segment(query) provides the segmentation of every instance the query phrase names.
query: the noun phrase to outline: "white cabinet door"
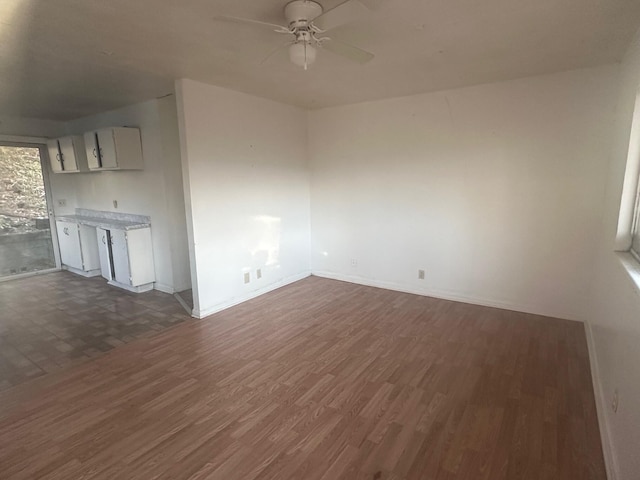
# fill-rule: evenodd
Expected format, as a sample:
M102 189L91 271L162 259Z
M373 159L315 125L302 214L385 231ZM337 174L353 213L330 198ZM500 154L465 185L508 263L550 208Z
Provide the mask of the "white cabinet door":
M60 147L60 152L62 163L62 171L68 171L73 172L78 171L78 166L76 158L76 154L74 148L73 137L66 137L58 139L58 143Z
M96 232L96 228L81 224L79 227L80 242L83 262L83 269L86 271L94 271L101 268Z
M152 249L150 228L143 228L126 231L124 230L96 228L98 242L97 243L102 277L127 287L134 287L147 286L155 281L155 273Z
M88 132L84 134L84 140L89 169L94 170L143 170L143 165L142 150L140 133L139 129L131 127L111 127Z
M131 272L129 260L129 254L127 240L127 231L119 230L111 229L111 250L113 266L115 281L127 285L132 285Z
M88 171L86 155L84 143L82 136L69 136L47 141L47 147L50 159L51 166L54 173L67 173L86 172Z
M50 161L51 168L54 173L58 173L63 171L58 141L57 139L52 139L47 141L47 148Z
M67 266L81 270L83 270L83 263L78 224L71 222L57 221L56 224L62 263Z
M148 284L155 281L155 270L153 256L151 232L151 228L141 228L127 231L127 241L131 282L131 286L138 286Z
M86 154L83 137L75 135L77 136L69 136L58 139L62 160L63 172L84 172L88 171Z
M95 131L91 131L84 134L84 143L88 166L89 170L96 170L101 168L100 165L99 153L97 145L97 136Z
M111 264L110 239L109 231L98 227L96 228L97 244L100 268L102 277L108 280L112 280L113 278Z
M139 128L127 127L113 127L113 131L117 160L118 169L143 170L143 161L141 135Z
M119 165L117 155L113 128L109 128L96 131L98 142L101 164L101 168L106 169L117 169Z

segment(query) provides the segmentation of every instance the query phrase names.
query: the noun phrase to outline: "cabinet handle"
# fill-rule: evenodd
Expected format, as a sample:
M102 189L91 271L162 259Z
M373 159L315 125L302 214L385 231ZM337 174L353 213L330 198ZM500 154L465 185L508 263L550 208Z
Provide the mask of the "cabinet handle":
M103 153L103 149L100 147L98 150L98 151L100 158L104 158Z
M105 235L103 235L102 238L102 242L105 246L106 244Z
M62 154L58 153L56 155L56 160L59 162L61 162L61 155Z
M98 157L96 152L96 148L94 148L92 152L94 157L95 158L97 159Z
M69 234L68 227L64 227L63 230L64 234L68 236Z

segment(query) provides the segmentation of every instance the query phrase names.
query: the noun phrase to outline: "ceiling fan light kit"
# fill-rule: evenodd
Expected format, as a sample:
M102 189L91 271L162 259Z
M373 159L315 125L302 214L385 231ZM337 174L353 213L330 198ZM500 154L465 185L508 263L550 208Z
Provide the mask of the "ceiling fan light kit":
M289 48L289 60L295 65L303 68L306 70L315 62L317 50L310 44L303 42L292 44Z
M215 19L256 26L267 27L280 34L293 35L293 40L282 47L288 47L289 59L291 63L306 70L315 62L318 49L322 48L330 52L361 64L365 63L372 59L374 55L359 48L345 43L332 41L330 37L321 36L327 31L360 18L369 9L359 0L347 0L336 7L325 12L322 6L317 2L310 0L295 0L286 4L284 8L284 16L287 22L287 26L268 23L255 20L224 16L219 16ZM317 24L322 25L321 29Z

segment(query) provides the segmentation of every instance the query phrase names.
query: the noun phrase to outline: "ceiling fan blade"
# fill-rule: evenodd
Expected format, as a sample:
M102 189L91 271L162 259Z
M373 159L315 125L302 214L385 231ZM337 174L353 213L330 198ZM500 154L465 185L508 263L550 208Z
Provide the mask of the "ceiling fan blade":
M348 0L336 7L325 12L321 15L314 19L313 24L321 30L326 31L363 18L371 10L359 0Z
M384 0L358 0L362 3L370 10L378 10L384 2Z
M368 62L373 59L375 55L360 48L346 43L331 39L322 43L322 48L333 53L358 63L363 64Z
M213 20L235 23L256 26L266 28L268 28L277 32L289 33L289 29L285 26L249 19L237 17L229 16L221 15L223 16L215 16Z
M276 54L285 48L291 45L296 42L291 41L278 46L278 47L272 50L260 63L260 65L263 65L269 60Z

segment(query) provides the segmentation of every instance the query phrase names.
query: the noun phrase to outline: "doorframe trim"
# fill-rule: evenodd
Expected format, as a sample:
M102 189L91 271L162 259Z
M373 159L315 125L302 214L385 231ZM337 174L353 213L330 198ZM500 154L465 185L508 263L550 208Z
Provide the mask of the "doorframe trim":
M20 146L26 144L31 144L46 145L46 143L49 139L45 137L32 137L24 136L8 135L0 134L0 142L4 143L13 144L17 144L14 146Z

